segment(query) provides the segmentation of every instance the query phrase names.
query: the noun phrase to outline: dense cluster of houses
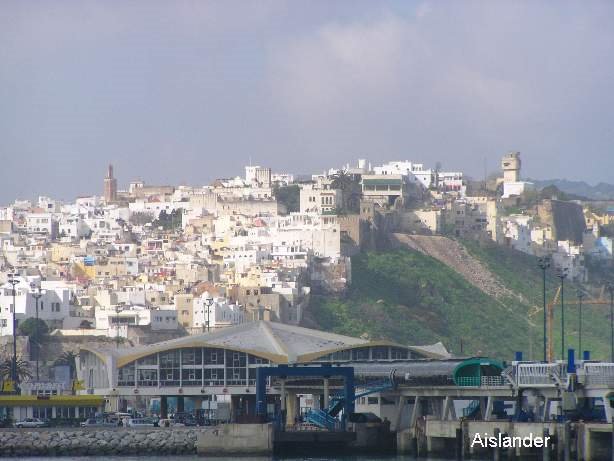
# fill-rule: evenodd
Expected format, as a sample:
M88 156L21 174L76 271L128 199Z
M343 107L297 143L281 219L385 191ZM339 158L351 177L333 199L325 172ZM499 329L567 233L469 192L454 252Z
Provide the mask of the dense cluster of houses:
M536 256L549 255L557 267L567 269L571 278L586 279L585 254L603 261L612 260L612 240L599 232L614 216L585 209L581 226L562 226L557 216L577 213L577 204L558 205L556 200L538 202L535 213L514 213L514 204L533 187L520 179L519 153L508 153L502 159L503 176L497 180L498 192L468 192L463 172L446 172L409 161L390 162L374 167L366 161L303 178L272 172L270 168L246 166L244 177L219 179L204 187L146 185L143 181L132 181L126 190L119 190L111 165L104 179L104 196L78 197L72 204L41 196L36 202L20 200L0 209L0 336L13 334L13 311L18 322L36 316L45 321L55 334L116 336L132 338L195 333L256 320L269 320L299 325L312 293L336 293L344 290L351 281L351 256L372 246L388 232L424 233L486 238Z

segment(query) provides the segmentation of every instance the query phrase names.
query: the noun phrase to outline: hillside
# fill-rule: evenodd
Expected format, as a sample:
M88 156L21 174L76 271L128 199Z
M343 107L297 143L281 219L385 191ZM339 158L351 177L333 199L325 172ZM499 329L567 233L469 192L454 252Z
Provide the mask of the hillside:
M534 258L511 250L488 244L482 246L476 242L461 242L465 249L490 275L492 284L506 288L495 295L477 287L475 282L441 261L421 252L409 249L397 249L378 253L372 252L360 254L352 259L352 285L344 299L314 296L309 314L323 329L356 336L366 334L373 338L385 338L407 344L423 344L441 341L454 353L461 354L461 338L464 354L482 354L511 359L515 350L522 350L527 357L541 358L542 348L541 273ZM594 356L605 356L609 351L609 327L604 306L584 308L583 345L592 351ZM566 336L569 347L577 347L577 306L567 306L566 311ZM555 353L560 354L560 310L555 310ZM558 279L548 276L548 298L552 300ZM567 294L576 293L571 286Z
M581 196L594 200L614 200L614 185L603 182L593 186L583 181L574 181L563 179L559 179L539 180L529 179L529 181L533 182L538 189L542 189L549 186L555 186L564 193Z

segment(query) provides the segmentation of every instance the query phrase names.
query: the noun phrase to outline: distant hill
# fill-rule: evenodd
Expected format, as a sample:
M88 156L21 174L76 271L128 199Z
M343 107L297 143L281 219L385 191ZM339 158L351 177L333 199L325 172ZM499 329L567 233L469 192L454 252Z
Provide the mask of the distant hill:
M593 200L614 200L614 184L603 183L603 182L593 186L583 181L572 181L564 179L558 179L540 180L530 179L529 181L534 183L539 190L549 186L553 186L566 193L587 198Z
M526 357L540 359L542 354L542 314L541 272L534 257L493 244L463 241L453 243L464 246L465 250L453 250L470 265L468 271L457 270L456 256L447 259L431 247L425 248L439 259L424 254L424 250L398 249L381 252L368 252L352 257L352 285L345 297L313 296L311 306L307 313L311 324L325 330L356 336L367 335L372 338L384 338L410 345L430 344L440 340L454 354L465 354L481 354L512 360L514 351L523 351ZM604 306L585 306L583 313L583 348L590 350L595 358L606 358L609 352L609 321ZM566 335L567 347L577 347L577 306L568 305L566 309ZM560 309L557 305L554 318L555 354L560 355ZM553 274L548 274L548 299L552 299L559 282ZM575 299L575 287L566 286L567 300ZM439 240L432 245L447 245ZM468 273L479 271L477 278Z

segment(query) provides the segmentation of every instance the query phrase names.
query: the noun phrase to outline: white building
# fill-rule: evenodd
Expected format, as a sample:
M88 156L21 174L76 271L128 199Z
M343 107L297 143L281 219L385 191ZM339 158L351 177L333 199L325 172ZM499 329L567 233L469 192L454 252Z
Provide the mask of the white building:
M286 186L293 183L294 181L294 175L286 173L273 173L271 176L271 182L280 186Z
M33 295L35 288L31 285L40 283L42 295L39 299L38 318L46 321L51 328L62 328L70 325L70 317L72 288L64 282L55 282L45 281L39 282L38 278L30 278L18 277L19 282L15 287L16 294L15 299L15 310L13 304L12 285L7 282L0 287L0 335L13 335L12 323L13 310L16 314L17 325L27 319L36 317L36 301Z
M503 232L506 244L513 249L529 254L533 254L532 240L531 236L532 222L532 217L524 215L512 215L502 220Z
M159 308L153 309L140 305L135 305L131 306L109 306L97 308L95 315L96 330L107 330L110 336L117 336L117 329L119 326L119 335L124 337L128 326L150 326L152 331L167 330L176 330L178 327L177 314L176 310L169 308Z
M26 232L29 234L42 234L47 235L52 238L57 238L58 224L52 213L44 213L28 213L26 216Z
M241 305L230 304L226 298L220 297L213 297L206 291L199 297L194 299L193 316L193 328L201 328L206 332L208 324L211 329L228 327L246 322L245 312Z
M252 185L256 185L264 187L270 187L271 183L271 169L258 166L250 166L245 166L245 180L247 184Z
M333 189L331 180L322 178L313 184L301 184L300 189L300 213L307 213L326 214L334 213L342 204L342 191L338 189Z
M466 187L462 172L437 172L437 187L440 191L448 193L456 193L461 196L465 196L466 191Z
M82 218L78 216L71 215L69 216L64 216L60 219L59 226L59 233L60 237L66 237L72 239L80 239L89 235L90 229L86 222Z
M520 152L509 152L502 157L501 165L503 172L503 198L507 198L520 195L525 191L534 189L533 183L521 181L520 176L521 167Z
M587 277L587 271L584 262L584 251L582 245L576 245L570 241L558 241L558 248L556 252L552 253L552 261L555 268L566 271L569 279L581 282L585 282Z
M435 172L431 169L425 169L423 164L410 162L412 161L404 160L406 161L395 161L389 162L381 166L372 168L375 175L400 175L404 176L409 184L413 184L420 185L427 189L434 185L436 180Z

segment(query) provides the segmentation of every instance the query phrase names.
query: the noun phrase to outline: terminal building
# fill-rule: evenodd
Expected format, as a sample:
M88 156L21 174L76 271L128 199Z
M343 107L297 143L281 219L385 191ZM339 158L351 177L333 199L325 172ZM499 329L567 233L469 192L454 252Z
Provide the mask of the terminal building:
M210 408L212 402L229 402L233 416L248 417L255 414L256 372L258 367L279 365L296 366L320 366L325 365L372 366L375 377L388 375L391 369L405 362L421 359L449 360L449 353L441 343L429 346L406 346L387 341L372 341L267 321L257 321L243 324L218 331L185 337L142 347L98 349L84 346L80 352L77 365L78 378L84 387L82 393L104 396L108 410L123 411L130 409L146 410L154 400L160 399L160 412L164 417L168 410L169 399L176 403L175 410ZM313 385L302 384L301 391L311 389L316 393L323 393L321 381ZM273 395L278 391L274 386L268 392Z

